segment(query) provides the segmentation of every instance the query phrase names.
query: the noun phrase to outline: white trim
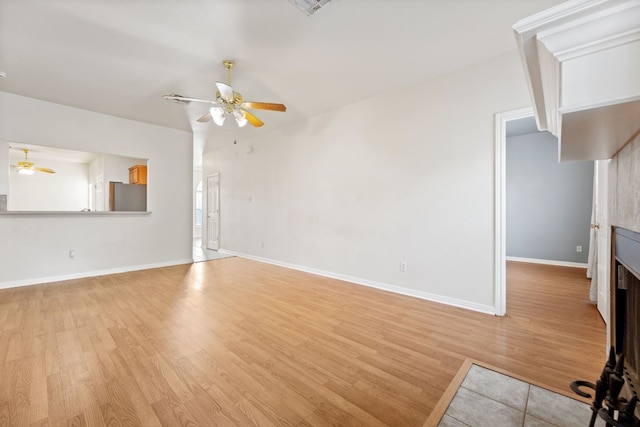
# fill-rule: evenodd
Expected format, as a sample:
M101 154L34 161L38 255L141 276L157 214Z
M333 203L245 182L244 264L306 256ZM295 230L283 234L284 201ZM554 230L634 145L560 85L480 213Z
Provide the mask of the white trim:
M592 141L583 141L582 133L571 132L565 136L567 129L562 122L563 110L576 94L580 93L580 102L591 102L586 107L569 104L572 110L583 110L597 108L595 104L600 103L602 96L620 96L624 93L637 92L635 87L608 80L606 76L616 76L615 69L622 68L628 71L627 75L636 75L639 65L633 61L619 60L620 64L609 63L596 73L605 77L599 79L605 89L589 92L590 79L576 78L577 74L586 74L580 70L568 71L562 67L581 57L586 62L596 61L598 52L618 50L623 47L628 51L625 56L632 56L640 36L640 2L636 0L571 0L518 21L513 27L528 86L540 129L549 131L560 139L562 151L578 150L579 156L569 160L589 160L600 159L600 154L593 154L589 149L602 144L597 138ZM616 144L624 143L631 135L619 131L625 128L625 116L617 114L598 120L598 135L616 135L615 144L604 144L610 158L616 151ZM568 89L567 80L585 86ZM579 115L583 122L590 122L589 116ZM613 99L616 104L625 103L624 99Z
M633 102L640 101L640 95L634 95L622 98L608 99L604 99L596 102L577 104L566 106L561 107L558 111L562 114L568 114L580 112L587 110L605 107L612 106L623 103L629 103ZM595 159L598 160L609 160L607 159Z
M184 259L158 263L130 266L104 270L90 271L57 276L53 276L31 279L22 280L7 282L0 282L0 289L4 289L18 287L71 280L113 274L150 269L186 264L190 264L194 262L192 259Z
M599 51L610 49L626 44L634 42L640 39L640 29L634 27L634 29L614 35L582 45L574 46L563 51L554 52L557 59L561 62L581 57L590 55Z
M505 260L509 261L539 264L568 267L581 268L587 268L588 264L586 263L571 262L550 260L529 258L507 256Z
M492 315L495 315L494 307L491 306L439 295L415 290L384 283L317 269L279 261L223 249L220 249L219 252L240 257L309 273L321 276L340 280L351 283L370 287L386 291L452 306Z
M495 202L494 209L495 213L494 219L494 313L499 316L504 316L506 312L506 206L505 198L506 194L506 123L511 120L532 117L534 113L532 106L495 114L495 138L494 149L495 153L494 168L494 196Z
M571 0L550 8L528 17L522 19L513 25L514 30L522 33L535 30L539 27L544 27L551 24L555 24L558 20L573 16L577 14L606 3L608 0Z

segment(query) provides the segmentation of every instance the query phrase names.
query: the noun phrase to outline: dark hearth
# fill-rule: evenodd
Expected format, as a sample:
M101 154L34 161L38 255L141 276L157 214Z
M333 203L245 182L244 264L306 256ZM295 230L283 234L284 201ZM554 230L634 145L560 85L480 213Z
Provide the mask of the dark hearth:
M639 411L637 405L640 382L638 374L640 367L640 233L620 228L613 227L612 264L614 274L612 278L610 297L611 301L611 310L609 330L612 344L607 362L596 384L585 381L575 381L570 386L577 394L591 399L591 395L582 391L579 387L586 387L595 391L591 408L593 412L589 426L594 427L598 417L604 420L606 426L627 427L640 427Z

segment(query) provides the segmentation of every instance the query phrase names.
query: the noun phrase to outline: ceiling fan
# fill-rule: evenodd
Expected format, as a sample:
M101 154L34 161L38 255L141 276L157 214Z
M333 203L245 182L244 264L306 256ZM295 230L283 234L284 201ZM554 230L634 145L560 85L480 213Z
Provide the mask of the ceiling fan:
M209 100L187 97L177 94L163 95L164 99L171 100L180 103L186 104L192 102L208 103L213 105L208 112L196 121L203 123L212 120L219 126L223 126L226 115L232 115L235 119L239 127L245 126L247 122L256 127L263 126L264 123L249 111L249 109L256 109L285 112L287 107L284 104L260 102L244 101L242 95L238 92L234 91L231 85L231 71L235 66L235 62L231 60L224 60L223 65L227 69L228 77L227 83L215 82L217 89L215 100Z
M53 173L57 173L53 170L48 168L35 167L35 163L28 161L28 155L29 149L22 149L25 154L25 160L20 162L16 165L9 165L13 168L16 168L19 174L30 175L34 174L35 171L53 174Z

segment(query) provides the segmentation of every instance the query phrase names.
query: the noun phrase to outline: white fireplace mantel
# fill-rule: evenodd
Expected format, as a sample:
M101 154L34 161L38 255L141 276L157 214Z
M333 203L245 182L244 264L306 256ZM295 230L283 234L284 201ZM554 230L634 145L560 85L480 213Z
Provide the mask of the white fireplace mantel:
M513 27L524 66L539 130L547 130L559 138L559 161L609 159L640 132L640 0L572 0L517 22Z

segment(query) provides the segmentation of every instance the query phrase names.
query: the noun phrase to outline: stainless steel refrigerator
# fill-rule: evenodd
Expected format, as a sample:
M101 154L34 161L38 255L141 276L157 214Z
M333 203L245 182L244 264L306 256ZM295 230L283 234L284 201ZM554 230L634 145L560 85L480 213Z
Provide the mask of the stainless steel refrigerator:
M119 182L109 182L109 211L147 211L147 186L138 184L127 184Z

